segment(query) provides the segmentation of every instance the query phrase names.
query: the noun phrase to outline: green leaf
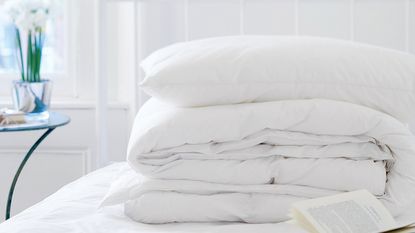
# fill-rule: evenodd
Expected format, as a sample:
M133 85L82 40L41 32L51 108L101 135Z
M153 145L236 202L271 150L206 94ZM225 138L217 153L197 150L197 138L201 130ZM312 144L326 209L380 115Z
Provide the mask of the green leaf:
M41 30L28 31L27 44L26 67L24 66L22 48L20 34L18 30L16 29L17 46L19 49L20 66L22 81L31 82L41 82L41 74L40 74L42 58L42 54L44 42L44 35Z

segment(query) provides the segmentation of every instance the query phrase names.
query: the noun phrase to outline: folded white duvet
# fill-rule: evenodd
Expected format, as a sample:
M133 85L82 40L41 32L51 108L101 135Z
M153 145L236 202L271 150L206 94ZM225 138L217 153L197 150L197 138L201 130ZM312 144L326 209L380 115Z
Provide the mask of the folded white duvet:
M126 202L126 213L135 220L148 223L226 221L261 222L277 222L287 219L288 208L293 201L359 189L366 189L378 196L395 216L415 201L415 138L404 125L390 116L362 106L336 101L314 99L310 100L297 100L196 108L174 108L150 99L137 116L130 140L127 159L131 166L145 177L134 173L116 182L104 201L104 205Z

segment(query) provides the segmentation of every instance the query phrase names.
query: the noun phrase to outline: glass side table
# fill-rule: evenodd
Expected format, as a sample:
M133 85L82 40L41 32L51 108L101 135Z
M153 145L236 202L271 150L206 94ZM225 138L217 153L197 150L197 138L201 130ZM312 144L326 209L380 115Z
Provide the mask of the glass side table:
M32 154L41 143L52 131L58 127L64 126L70 122L70 118L62 114L54 112L50 112L49 119L45 124L39 125L24 125L16 127L17 126L7 128L7 127L0 128L0 132L14 132L27 131L42 130L46 130L38 139L32 146L27 153L20 164L15 174L14 178L10 187L7 201L6 212L5 218L6 220L10 218L11 207L14 190L19 177L25 165L31 156Z

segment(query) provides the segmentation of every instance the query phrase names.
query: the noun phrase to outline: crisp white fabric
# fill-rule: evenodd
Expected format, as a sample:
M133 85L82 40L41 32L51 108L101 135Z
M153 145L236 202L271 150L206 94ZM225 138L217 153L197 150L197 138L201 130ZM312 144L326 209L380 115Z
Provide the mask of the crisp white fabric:
M122 173L112 185L101 205L108 206L125 202L125 212L131 218L139 222L148 223L189 222L241 222L256 223L279 222L288 220L288 210L292 203L309 198L315 198L335 194L339 192L306 187L287 185L229 185L180 180L155 180L147 179L132 171Z
M223 223L197 224L174 224L152 225L138 223L125 216L121 205L111 207L99 208L99 202L108 190L115 177L118 178L120 174L128 174L132 172L129 166L125 163L117 163L92 173L62 188L57 192L43 201L15 216L6 222L0 224L0 233L118 233L193 233L197 232L204 233L250 233L254 232L269 233L307 233L294 225L285 223L275 224L227 224Z
M388 113L405 122L412 121L415 117L415 108L407 108L415 105L415 56L406 53L359 43L326 38L286 36L231 36L233 37L212 38L175 44L157 51L144 60L142 67L147 76L141 86L150 95L177 106L206 106L210 105L268 101L289 99L322 98L346 101L363 105Z
M221 143L214 142L198 145L184 145L165 150L153 151L149 154L141 154L136 167L141 173L153 178L194 180L219 183L244 184L270 184L268 183L302 185L347 191L365 188L377 195L383 194L386 180L386 174L384 162L378 160L392 160L391 154L381 151L372 138L357 138L349 137L306 135L301 133L265 130L238 141ZM349 141L359 141L353 144Z
M280 221L287 218L289 204L299 199L329 195L338 192L364 188L377 195L395 216L399 214L414 202L415 184L415 138L404 125L392 117L372 109L350 103L319 99L305 100L293 100L272 102L196 108L178 108L170 107L153 99L146 104L137 116L130 140L127 160L132 167L145 176L158 179L137 178L137 183L132 182L134 178L128 178L129 182L118 181L104 200L104 205L126 202L126 214L140 222L161 223L180 221L242 221L254 223ZM160 212L159 207L164 199L169 201L165 211ZM186 203L196 211L186 211L183 207Z

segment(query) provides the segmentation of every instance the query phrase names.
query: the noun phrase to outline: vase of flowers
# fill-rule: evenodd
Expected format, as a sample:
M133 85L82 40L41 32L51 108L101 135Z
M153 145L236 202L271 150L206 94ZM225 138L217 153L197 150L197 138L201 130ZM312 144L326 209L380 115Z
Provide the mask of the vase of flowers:
M48 0L9 0L4 3L4 9L12 22L15 26L16 50L17 64L18 64L20 80L13 82L12 94L13 96L13 103L16 110L24 112L28 114L43 116L48 116L48 110L50 105L52 86L51 80L42 79L41 71L42 57L42 53L45 40L45 34L47 22L52 16L51 12L52 6L52 2Z

